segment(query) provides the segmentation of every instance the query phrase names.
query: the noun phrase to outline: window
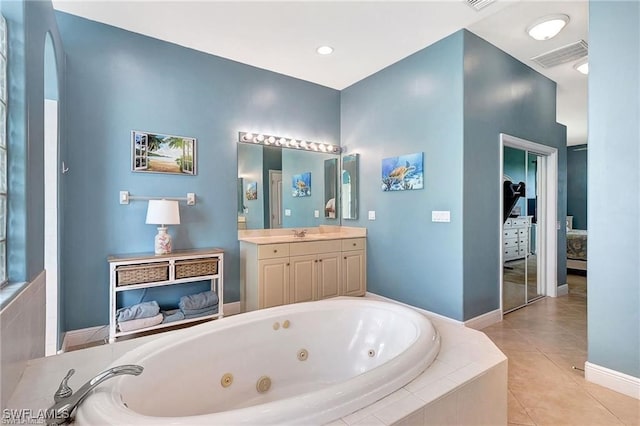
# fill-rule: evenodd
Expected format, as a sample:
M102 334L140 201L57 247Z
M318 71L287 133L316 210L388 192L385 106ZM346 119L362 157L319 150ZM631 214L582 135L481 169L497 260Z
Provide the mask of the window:
M7 244L6 240L7 216L7 134L6 130L7 104L7 38L6 21L0 14L0 286L4 285L7 281Z

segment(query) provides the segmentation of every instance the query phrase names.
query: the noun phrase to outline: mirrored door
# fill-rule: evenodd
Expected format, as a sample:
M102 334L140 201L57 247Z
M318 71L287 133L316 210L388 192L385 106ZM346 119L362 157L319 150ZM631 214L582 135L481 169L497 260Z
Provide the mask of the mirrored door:
M537 210L539 205L539 195L543 156L521 149L505 146L503 154L503 220L502 237L503 259L503 304L502 308L504 313L517 309L544 295L540 278L537 246L540 240Z

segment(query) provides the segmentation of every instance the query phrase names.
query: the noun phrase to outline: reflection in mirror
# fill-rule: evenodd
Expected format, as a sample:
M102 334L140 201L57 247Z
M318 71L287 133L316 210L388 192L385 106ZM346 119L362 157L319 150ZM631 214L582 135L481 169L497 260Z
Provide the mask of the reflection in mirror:
M358 162L359 154L343 155L342 164L342 186L341 190L342 198L342 218L345 219L354 220L358 218Z
M324 160L324 199L325 203L324 214L325 218L334 219L338 218L336 213L337 207L336 197L338 191L337 186L338 174L338 159L335 158Z
M336 177L339 154L326 153L239 142L237 146L238 150L238 178L243 180L243 191L238 194L239 200L238 205L242 202L244 208L242 212L238 210L238 229L261 229L311 227L322 225L339 225L339 215L332 219L325 215L325 208L328 200L325 200L325 160L335 160ZM247 199L247 186L255 184L256 194L255 199ZM334 179L334 191L333 198L339 198L339 190ZM309 185L308 190L300 191L299 185Z

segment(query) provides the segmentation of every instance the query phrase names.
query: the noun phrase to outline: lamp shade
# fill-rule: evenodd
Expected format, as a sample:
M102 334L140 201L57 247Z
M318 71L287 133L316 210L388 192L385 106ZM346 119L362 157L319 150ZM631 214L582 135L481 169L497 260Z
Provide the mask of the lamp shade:
M161 199L162 200L149 200L149 201L146 219L146 224L175 225L180 224L179 205L178 201Z

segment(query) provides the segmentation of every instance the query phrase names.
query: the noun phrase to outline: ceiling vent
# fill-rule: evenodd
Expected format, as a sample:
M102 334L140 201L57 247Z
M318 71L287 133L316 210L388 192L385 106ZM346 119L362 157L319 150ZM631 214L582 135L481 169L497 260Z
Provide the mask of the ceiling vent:
M542 54L531 58L531 60L543 67L548 68L569 62L574 61L587 56L588 54L588 45L586 41L582 40L561 47Z
M466 0L467 4L473 8L477 11L479 11L485 7L488 6L494 2L496 0Z

